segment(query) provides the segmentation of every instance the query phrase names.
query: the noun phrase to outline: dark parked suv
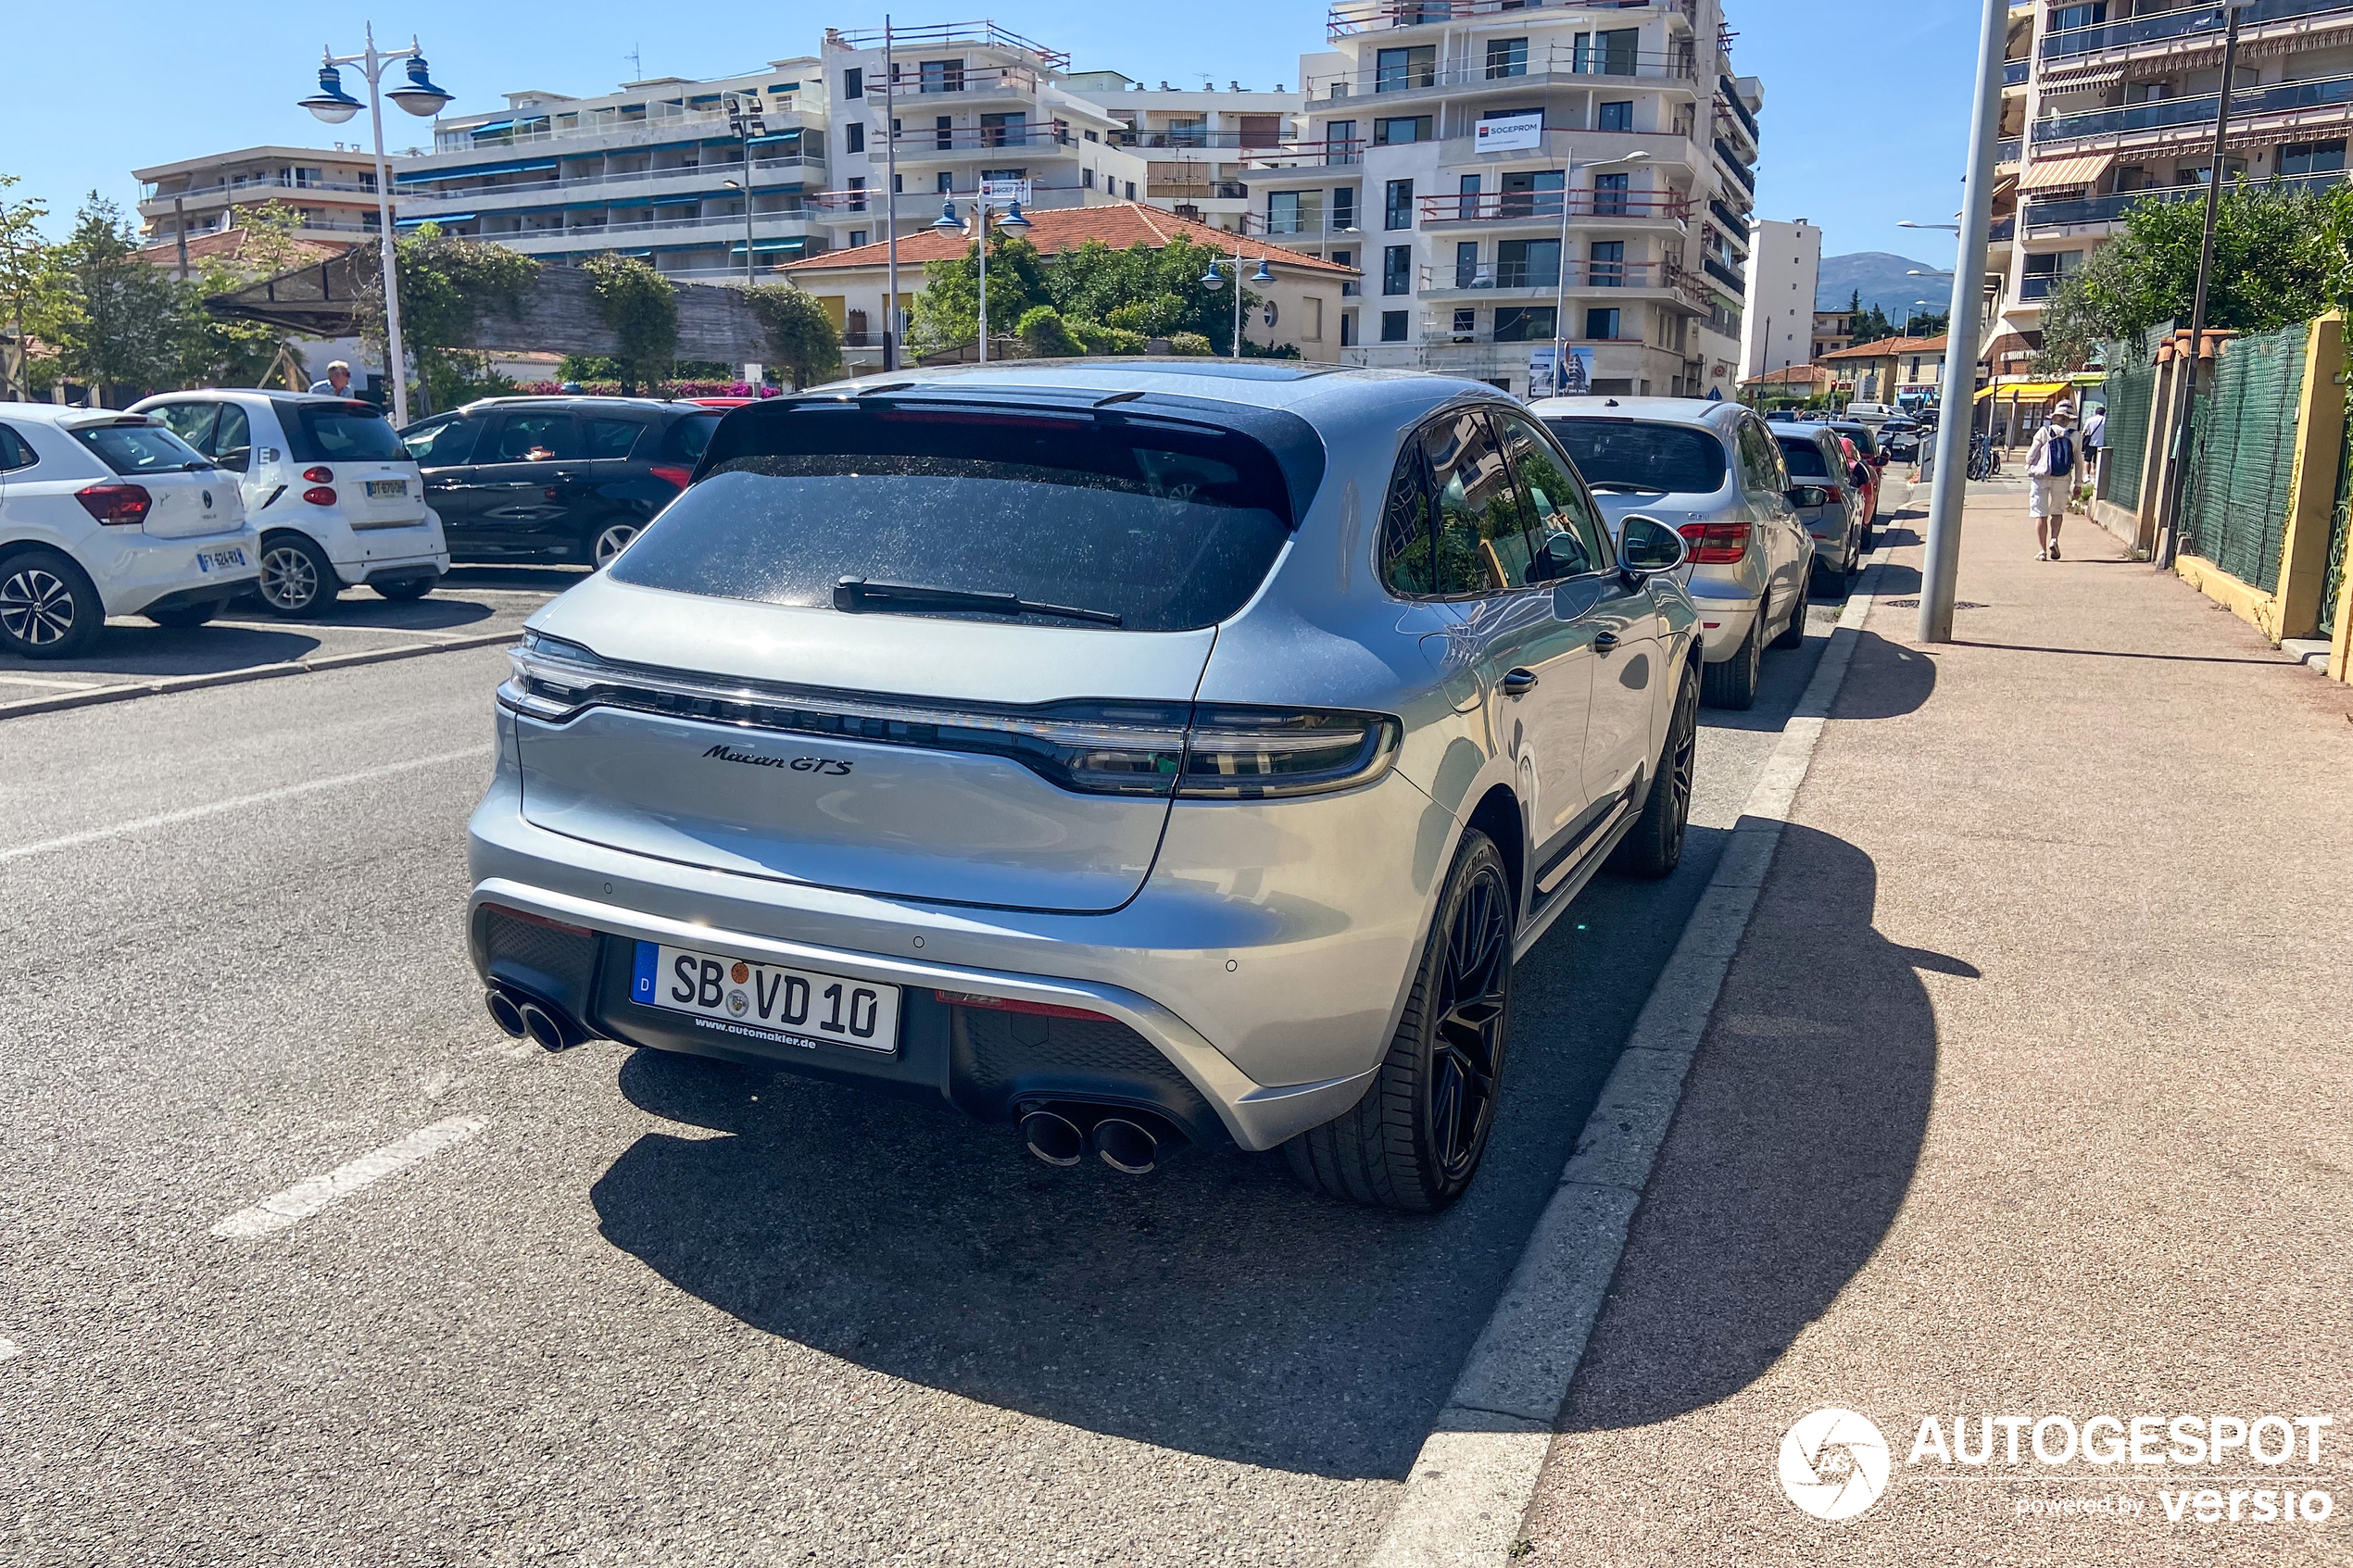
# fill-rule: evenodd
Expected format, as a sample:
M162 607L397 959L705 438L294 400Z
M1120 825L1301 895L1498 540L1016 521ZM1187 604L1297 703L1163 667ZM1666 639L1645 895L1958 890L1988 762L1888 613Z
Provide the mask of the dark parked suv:
M401 439L422 470L426 500L439 515L451 556L458 561L553 561L604 565L686 484L723 412L690 403L622 397L551 396L489 398L419 421L401 432Z

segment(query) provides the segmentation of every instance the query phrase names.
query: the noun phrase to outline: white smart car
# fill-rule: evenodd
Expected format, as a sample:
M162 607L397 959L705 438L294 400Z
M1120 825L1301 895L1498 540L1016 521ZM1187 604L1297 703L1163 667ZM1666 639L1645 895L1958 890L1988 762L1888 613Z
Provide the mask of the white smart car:
M247 521L234 478L143 414L0 401L0 653L33 659L67 658L87 649L108 616L138 614L171 629L199 626L258 580L259 538Z
M264 604L276 614L298 618L324 613L343 587L367 585L389 599L411 599L424 596L449 569L450 559L439 518L426 504L420 470L380 409L359 399L258 390L205 389L156 395L133 405L236 476L248 514L261 531L259 592Z

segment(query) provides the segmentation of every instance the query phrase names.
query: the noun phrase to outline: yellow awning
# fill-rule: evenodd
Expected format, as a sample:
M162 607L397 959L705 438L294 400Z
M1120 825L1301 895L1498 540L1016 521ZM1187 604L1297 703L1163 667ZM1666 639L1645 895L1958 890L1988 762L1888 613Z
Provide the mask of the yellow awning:
M2016 383L1979 389L1975 395L1976 401L1991 397L2000 400L2014 399L2020 402L2037 402L2071 390L2073 383L2064 381L2054 382Z
M2115 154L2096 154L2036 163L2026 169L2020 182L2020 191L2035 191L2094 186L2116 160Z

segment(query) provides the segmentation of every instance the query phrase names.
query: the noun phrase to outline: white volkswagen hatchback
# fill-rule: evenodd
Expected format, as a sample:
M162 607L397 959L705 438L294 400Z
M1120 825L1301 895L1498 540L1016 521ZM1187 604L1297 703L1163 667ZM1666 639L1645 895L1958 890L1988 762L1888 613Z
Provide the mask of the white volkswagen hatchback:
M367 585L388 599L416 599L429 593L451 565L439 518L426 504L420 470L379 408L358 399L258 390L207 389L160 395L133 404L233 475L261 534L259 591L266 607L278 615L301 619L325 612L343 587Z
M0 653L36 659L69 658L87 648L109 615L140 614L168 628L199 626L258 581L259 547L233 477L143 414L0 401Z

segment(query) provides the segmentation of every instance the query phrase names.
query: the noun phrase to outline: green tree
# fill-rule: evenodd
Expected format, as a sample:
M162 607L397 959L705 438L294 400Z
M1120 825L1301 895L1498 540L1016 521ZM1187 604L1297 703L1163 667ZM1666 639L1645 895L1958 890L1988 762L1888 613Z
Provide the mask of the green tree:
M600 315L616 338L616 353L624 394L669 377L675 358L678 334L675 288L653 268L635 258L601 254L585 263Z
M909 348L917 355L937 353L977 343L979 329L978 243L968 242L964 256L926 265L925 289L915 296L908 332ZM1011 332L1025 314L1036 306L1055 304L1044 282L1044 262L1029 240L991 227L988 275L988 315L992 337Z
M782 370L795 390L838 374L842 367L840 333L818 299L791 283L762 283L746 287L746 299L766 335L768 357Z
M37 225L49 210L38 198L9 201L4 194L19 182L15 174L0 174L0 320L10 332L10 345L0 356L0 396L19 400L31 395L31 363L22 350L31 337L53 338L59 320L69 308L67 274L58 248L45 242Z
M1085 345L1064 321L1059 310L1048 304L1030 307L1021 319L1015 331L1031 355L1039 358L1073 357L1085 352Z
M539 263L507 247L444 233L436 224L426 222L410 237L394 241L404 346L415 359L419 373L420 414L439 407L433 389L437 383L446 387L468 383L474 364L444 365L438 357L473 351L481 316L494 309L512 314L520 309L522 291L539 272ZM363 292L361 334L382 351L386 339L381 294L381 269L372 245L353 253L353 275Z
M55 328L60 370L91 387L94 400L109 386L148 391L178 384L193 292L147 262L120 207L92 192L77 214L74 229L58 249L67 282L66 309L60 312Z
M1096 240L1053 257L1045 264L1044 282L1048 295L1067 322L1097 321L1151 338L1171 338L1183 332L1205 336L1219 355L1232 352L1234 301L1225 288L1211 292L1200 281L1226 253L1180 236L1163 247L1138 245L1118 252ZM1241 308L1246 319L1264 300L1245 287ZM1221 269L1233 287L1230 266Z

